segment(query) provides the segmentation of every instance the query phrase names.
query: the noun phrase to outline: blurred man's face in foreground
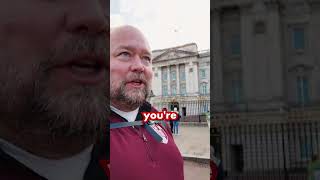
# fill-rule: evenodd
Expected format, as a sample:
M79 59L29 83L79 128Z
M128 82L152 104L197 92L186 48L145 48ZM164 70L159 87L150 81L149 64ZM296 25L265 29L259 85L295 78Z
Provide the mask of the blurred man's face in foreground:
M110 73L111 79L110 84L111 104L121 106L120 110L128 111L133 110L141 105L146 99L149 94L151 87L152 74L151 61L151 51L149 45L147 41L141 32L135 28L130 26L122 26L111 30L110 39Z
M107 18L108 14L108 0L90 0L44 1L28 0L24 1L12 0L3 0L0 5L0 110L1 115L0 124L23 133L35 133L42 134L51 133L53 138L60 136L80 136L92 138L101 130L106 122L106 108L109 94L106 90L109 83L107 68L108 31L109 26Z

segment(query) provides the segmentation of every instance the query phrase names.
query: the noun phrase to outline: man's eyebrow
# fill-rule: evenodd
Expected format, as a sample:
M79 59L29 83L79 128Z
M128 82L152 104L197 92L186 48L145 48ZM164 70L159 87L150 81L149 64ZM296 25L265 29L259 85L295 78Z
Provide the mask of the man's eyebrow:
M117 50L124 49L132 51L136 50L136 48L132 46L122 45L121 45L117 48L115 49ZM152 56L151 52L146 49L143 49L142 52L147 55Z

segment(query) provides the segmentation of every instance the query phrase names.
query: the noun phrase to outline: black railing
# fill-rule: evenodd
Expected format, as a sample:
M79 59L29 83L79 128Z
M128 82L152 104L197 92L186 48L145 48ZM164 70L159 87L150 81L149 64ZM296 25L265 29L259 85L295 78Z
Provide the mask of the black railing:
M210 100L203 98L196 98L193 100L187 100L190 98L171 98L174 100L167 99L166 101L165 99L161 97L160 99L158 96L158 100L152 101L152 105L157 109L160 111L164 108L165 108L170 111L172 111L174 107L177 107L181 116L187 121L192 121L189 119L197 119L197 121L201 121L205 118L205 114L209 112L210 108Z
M307 180L307 170L314 157L320 154L320 123L317 117L318 113L315 111L311 112L303 111L296 113L291 112L279 113L267 113L263 112L259 114L251 114L242 113L229 115L229 118L223 118L219 120L215 119L211 122L212 126L211 137L213 146L217 149L218 156L222 159L225 175L225 179L230 180L262 180L266 179L275 180Z

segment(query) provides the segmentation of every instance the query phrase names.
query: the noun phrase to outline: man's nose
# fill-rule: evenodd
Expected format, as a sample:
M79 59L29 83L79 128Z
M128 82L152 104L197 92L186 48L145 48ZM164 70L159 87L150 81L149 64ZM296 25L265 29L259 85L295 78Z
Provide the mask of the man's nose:
M143 64L143 62L141 58L137 55L135 56L134 57L132 61L132 63L130 67L130 70L136 72L144 72L145 68L145 64Z
M109 29L109 3L101 3L109 0L102 0L104 1L96 0L77 0L77 2L67 6L71 8L66 9L65 23L66 22L67 31L73 33L80 33L93 34L107 33Z

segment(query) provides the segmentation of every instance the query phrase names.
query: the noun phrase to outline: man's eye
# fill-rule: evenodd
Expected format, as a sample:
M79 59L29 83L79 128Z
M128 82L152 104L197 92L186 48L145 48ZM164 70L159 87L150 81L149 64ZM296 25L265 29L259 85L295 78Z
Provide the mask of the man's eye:
M151 62L151 58L147 56L143 56L145 57L142 57L142 59L148 62Z
M121 52L121 54L120 52L118 56L122 56L129 57L130 55L130 53L128 52Z

